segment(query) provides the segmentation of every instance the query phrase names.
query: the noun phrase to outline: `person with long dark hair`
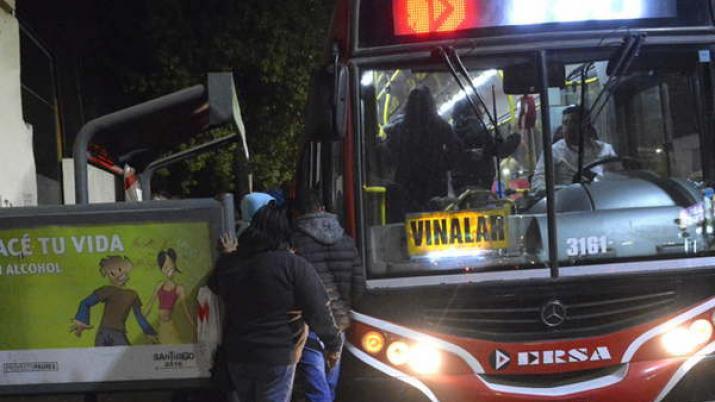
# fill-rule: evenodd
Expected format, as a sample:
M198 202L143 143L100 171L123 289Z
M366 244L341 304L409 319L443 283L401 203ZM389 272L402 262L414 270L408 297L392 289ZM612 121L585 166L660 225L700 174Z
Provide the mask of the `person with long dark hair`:
M289 248L291 229L285 212L272 201L255 212L249 226L239 237L237 251L221 256L209 281L209 286L225 303L225 315L222 345L236 396L240 402L286 402L290 400L296 366L307 335L306 323L318 335L325 345L326 361L330 367L338 360L342 342L337 326L328 307L329 299L317 273L305 259L292 253Z
M388 202L391 212L391 220L402 220L404 213L423 212L428 208L429 201L434 197L445 197L448 193L448 172L454 165L458 153L462 147L460 142L453 132L451 126L438 113L434 98L429 88L422 86L412 90L407 98L403 119L397 123L385 129L387 136L386 145L392 164L396 165L394 194L387 194L393 202Z

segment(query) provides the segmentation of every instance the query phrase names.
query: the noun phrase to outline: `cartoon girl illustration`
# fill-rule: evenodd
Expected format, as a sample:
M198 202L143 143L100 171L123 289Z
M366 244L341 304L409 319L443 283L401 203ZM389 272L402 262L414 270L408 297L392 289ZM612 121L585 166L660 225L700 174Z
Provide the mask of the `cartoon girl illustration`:
M159 307L158 312L159 321L158 330L158 335L159 343L164 344L178 344L182 343L174 322L172 318L172 314L177 304L180 304L189 324L191 328L194 328L193 318L188 309L184 287L175 281L175 275L182 272L177 268L177 255L174 249L170 248L169 249L160 251L157 256L157 261L158 267L165 277L165 279L157 285L146 307L145 316L148 316L157 298Z

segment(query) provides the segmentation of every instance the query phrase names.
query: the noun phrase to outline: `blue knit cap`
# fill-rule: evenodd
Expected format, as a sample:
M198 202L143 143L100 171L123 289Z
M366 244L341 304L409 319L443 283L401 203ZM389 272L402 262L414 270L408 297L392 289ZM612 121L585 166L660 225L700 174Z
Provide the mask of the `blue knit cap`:
M275 198L276 204L278 207L282 207L285 205L286 199L285 201L285 196L283 190L279 188L275 188L268 191L267 190L267 194Z

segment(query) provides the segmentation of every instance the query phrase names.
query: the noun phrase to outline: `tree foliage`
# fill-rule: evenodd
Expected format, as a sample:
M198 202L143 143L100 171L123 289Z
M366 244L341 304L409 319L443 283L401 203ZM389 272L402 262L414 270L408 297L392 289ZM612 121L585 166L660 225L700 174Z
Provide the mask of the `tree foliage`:
M152 98L203 82L208 71L234 71L252 158L250 163L258 188L271 188L292 178L303 128L303 110L307 95L310 71L318 64L325 48L328 27L334 0L293 0L287 1L253 0L154 0L147 2L114 1L104 2L100 18L102 31L98 38L101 43L100 52L97 56L101 66L121 82L123 90L134 99L141 101ZM184 196L202 196L233 190L232 166L234 162L232 146L172 168L154 182L171 193ZM220 130L194 139L192 144L227 133Z

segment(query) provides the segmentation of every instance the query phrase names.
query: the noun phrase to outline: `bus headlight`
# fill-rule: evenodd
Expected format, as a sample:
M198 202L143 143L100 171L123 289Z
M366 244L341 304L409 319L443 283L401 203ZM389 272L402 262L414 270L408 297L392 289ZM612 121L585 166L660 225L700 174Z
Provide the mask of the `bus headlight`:
M413 347L410 354L409 364L410 368L419 374L428 375L437 373L441 367L442 361L442 357L438 349L426 343L420 342Z
M401 366L405 364L409 361L410 355L410 348L408 344L404 342L400 341L395 341L390 344L387 350L386 356L390 363L396 366Z
M706 343L710 340L713 333L713 328L711 323L703 319L699 319L694 322L690 325L689 330L693 338L693 340L697 345L701 345Z
M385 339L383 335L375 331L369 331L363 335L361 342L364 350L369 353L375 355L379 353L383 350L385 343Z
M428 343L421 341L410 345L406 342L399 340L391 343L388 347L386 353L387 360L393 365L398 367L406 365L417 374L426 375L436 374L440 370L442 363L442 357L440 351Z
M685 355L690 353L695 349L695 345L691 338L688 330L684 328L678 327L668 332L663 336L662 341L663 346L669 354L677 356Z
M695 321L688 327L677 327L664 334L662 338L662 345L669 354L676 356L681 356L689 354L693 352L700 346L710 341L713 331L713 326L708 320L700 319Z

